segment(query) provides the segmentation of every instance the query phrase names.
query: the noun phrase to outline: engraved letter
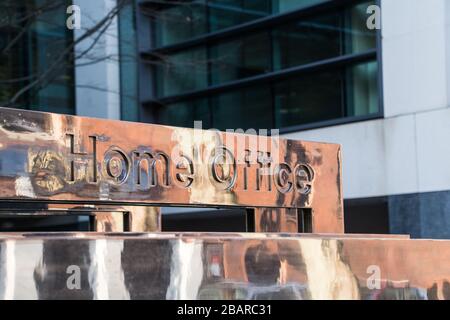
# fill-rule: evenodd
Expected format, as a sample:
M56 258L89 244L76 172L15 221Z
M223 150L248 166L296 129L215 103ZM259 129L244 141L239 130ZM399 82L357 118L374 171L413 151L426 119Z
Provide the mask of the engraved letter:
M260 167L261 168L257 168L257 189L259 192L262 188L263 182L266 181L267 183L267 190L270 191L272 190L271 181L271 165L272 161L271 154L268 152L258 152L258 157L257 161ZM265 179L263 178L266 177Z
M175 167L177 172L176 173L176 180L181 183L184 188L187 188L191 186L194 180L194 166L192 160L188 157L182 154L177 158L179 158L177 162Z
M225 147L220 147L213 150L213 154L211 164L212 177L213 177L215 181L219 183L223 186L224 190L229 190L233 188L235 184L237 176L237 166L235 158L231 151Z
M126 155L124 151L117 147L112 147L105 153L104 158L103 174L111 183L117 185L121 185L126 182L130 172L130 161Z
M80 146L76 143L74 134L66 134L70 151L69 157L69 164L67 182L74 182L85 179L87 182L96 183L98 179L97 168L97 136L89 136L89 140L91 141L92 150L92 154L90 155L86 152L80 151ZM91 170L88 170L90 166Z
M142 151L138 151L134 152L133 157L133 162L136 167L135 175L136 173L135 183L136 181L137 186L144 190L147 190L153 187L160 186L166 187L170 186L170 160L168 156L162 152L155 153L149 150ZM146 175L143 177L141 172L146 172ZM144 163L146 163L146 167L144 167Z
M293 180L292 171L291 167L287 164L285 163L281 163L275 167L274 174L274 178L275 184L277 188L280 192L285 194L288 193L292 190L293 186Z
M309 166L305 164L301 164L296 167L295 171L296 187L299 193L304 194L306 194L305 195L310 193L312 189L312 184L314 177L314 173L313 169Z

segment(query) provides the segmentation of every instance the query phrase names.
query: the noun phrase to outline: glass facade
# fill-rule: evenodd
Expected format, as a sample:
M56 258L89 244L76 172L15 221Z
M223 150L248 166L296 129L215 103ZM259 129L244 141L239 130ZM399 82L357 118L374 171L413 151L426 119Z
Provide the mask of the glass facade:
M128 121L139 121L138 80L137 37L137 29L135 15L135 9L134 2L129 2L120 10L118 19L119 23L119 35L120 73L120 81L121 119Z
M191 91L203 89L208 86L207 56L205 48L196 48L194 49L184 51L163 57L162 60L157 62L155 67L156 79L156 91L158 97L163 97Z
M183 127L192 126L194 122L200 119L203 120L203 125L207 127L211 126L210 117L210 113L207 99L199 99L195 100L191 100L187 102L182 102L178 103L170 104L161 109L159 113L160 122L169 124L175 126Z
M376 62L372 62L348 66L305 75L281 81L275 85L275 101L276 127L282 128L341 118L366 115L377 113L378 109L377 76L377 66Z
M184 41L209 33L219 31L263 18L269 17L275 14L283 13L304 8L316 4L326 2L326 0L180 0L168 0L164 1L155 1L160 7L149 9L151 15L155 17L154 32L155 47L160 47L172 45Z
M355 1L345 5L341 1L257 0L253 1L235 0L205 0L201 1L185 1L181 4L164 5L154 9L156 13L152 25L153 45L152 54L153 74L156 90L155 100L158 106L157 119L160 123L192 127L194 120L201 120L210 126L221 129L247 128L295 128L327 121L379 115L380 111L379 80L377 56L377 31L367 29L367 7L375 1Z
M237 39L213 45L210 49L210 62L211 84L215 85L267 73L271 72L271 56L270 52L271 48L270 35L268 31L247 36Z
M22 108L68 114L75 114L74 73L71 53L63 54L73 40L73 34L66 26L66 8L72 1L56 1L51 7L46 0L18 1L3 0L0 5L0 58L0 99L2 104Z
M260 86L244 88L239 90L218 94L211 99L213 120L212 125L213 127L224 130L238 128L269 128L268 124L272 123L271 98L271 94L269 85L260 85Z
M154 31L154 39L156 47L164 46L188 40L194 37L207 33L206 4L206 0L200 0L196 1L162 1L161 4L162 8L158 8L154 14L152 9L150 9L155 16Z

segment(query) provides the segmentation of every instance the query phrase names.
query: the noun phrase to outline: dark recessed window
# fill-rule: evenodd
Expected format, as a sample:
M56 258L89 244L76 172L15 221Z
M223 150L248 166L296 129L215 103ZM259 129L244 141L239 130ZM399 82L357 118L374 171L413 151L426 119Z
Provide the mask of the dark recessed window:
M388 198L382 197L380 198L353 199L345 200L344 205L344 209L345 215L344 219L345 225L345 233L358 234L387 234L391 233L389 223L389 209Z
M208 84L208 74L206 48L202 47L181 52L171 55L163 56L157 64L155 68L156 74L156 84L158 97L162 97L180 94L185 92L199 90L207 88Z
M203 121L202 127L207 128L211 127L210 120L211 116L209 110L208 102L207 99L199 99L190 101L171 104L162 108L159 113L159 123L169 125L181 127L192 127L195 121Z
M377 62L371 62L349 66L343 69L339 68L308 74L282 81L275 85L275 101L276 127L288 127L346 117L372 114L378 112Z
M208 16L207 30L217 32L231 26L238 26L257 17L266 17L265 24L254 30L236 28L225 35L211 38L198 38L194 43L152 52L153 75L157 93L155 99L161 106L159 119L165 123L178 124L182 118L185 125L192 126L195 120L211 119L211 126L222 129L298 128L303 125L309 125L355 117L379 116L380 110L377 41L377 31L367 29L367 8L373 1L350 4L331 6L315 11L302 11L302 9L323 1L259 1L211 0L204 15ZM296 9L305 15L291 15L285 20L270 20L272 15ZM196 1L185 1L177 13L191 6L193 10L202 4ZM205 112L198 112L198 99L203 100ZM176 114L174 105L182 105L180 114ZM163 10L175 10L176 4ZM190 114L197 118L186 116L192 106Z
M218 44L211 47L211 80L213 85L250 77L270 72L271 70L271 53L270 34L266 32L245 37L232 41Z
M120 73L120 81L121 119L129 121L139 121L138 81L138 63L136 57L137 48L136 37L136 32L135 9L134 2L129 2L124 7L119 14L119 31Z
M345 89L346 91L345 96L346 116L361 116L365 115L376 114L379 110L378 65L376 61L366 63L362 63L346 68L345 73Z
M278 70L301 65L321 60L339 56L341 53L341 40L340 15L336 13L332 14L302 21L292 23L275 28L273 32L274 40L274 68Z
M27 1L20 5L15 6L9 1L0 4L0 17L2 22L0 28L0 104L12 102L11 106L28 109L68 114L75 114L75 96L74 67L70 55L63 55L73 40L73 32L66 27L67 16L65 10L72 2L67 0L67 6L53 6L36 16L37 8L42 5L41 1ZM25 88L34 82L38 83L19 95L17 101L10 101L21 89ZM60 61L56 65L55 61Z
M250 21L266 17L271 14L271 4L272 0L211 0L208 2L209 10L210 31L215 31L238 25Z
M317 4L328 1L326 0L273 0L273 12L276 13L281 13L290 11L307 7L308 6Z
M323 72L317 74L307 75L297 78L290 79L279 83L275 86L276 127L287 127L337 118L343 116L342 107L342 78L339 70Z
M328 1L326 0L179 0L177 1L171 0L165 1L156 1L153 5L149 4L143 9L146 16L150 16L153 20L154 36L155 47L159 47L176 44L211 32L215 32L249 22L268 17L273 14L278 14L306 7Z
M261 86L246 88L227 93L215 95L212 99L213 121L213 127L222 130L231 129L242 129L246 130L252 128L256 129L263 128L272 128L271 88L268 86L263 85Z
M158 47L174 44L178 42L189 40L189 39L207 33L207 22L205 0L198 0L196 1L172 1L172 4L167 0L167 6L160 9L146 8L144 14L154 17L154 34L155 46Z

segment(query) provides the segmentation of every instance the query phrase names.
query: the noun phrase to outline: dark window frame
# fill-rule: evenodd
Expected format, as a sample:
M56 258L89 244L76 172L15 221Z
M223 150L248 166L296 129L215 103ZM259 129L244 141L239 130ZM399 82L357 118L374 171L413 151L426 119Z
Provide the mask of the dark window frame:
M13 104L8 105L8 107L26 110L51 112L70 115L75 115L77 110L76 101L76 62L71 58L66 58L70 60L65 67L61 70L56 69L58 75L46 82L45 87L36 86L26 92ZM39 19L34 20L29 26L25 26L25 22L21 22L17 30L14 28L6 30L9 32L19 32L21 28L25 28L25 32L20 38L18 42L12 47L10 51L14 51L18 45L18 59L21 63L14 78L26 78L31 74L36 73L36 68L43 67L36 63L39 58L39 54L43 55L47 51L38 40L46 39L49 44L51 38L57 38L66 47L73 42L74 35L74 31L65 26L66 11L57 7L47 12L43 12L47 15L59 13L64 15L64 25L53 24L53 27L59 29L60 33L45 32L35 27ZM39 99L45 99L45 96L39 96L52 85L59 85L68 89L67 102L67 110L57 110L59 106L55 108L56 104L43 104L39 103ZM16 8L22 14L27 14L28 7L23 5ZM27 85L32 81L29 79L25 79L19 82L21 87ZM61 81L60 77L63 72L71 81ZM57 95L47 97L48 99L57 98ZM66 0L66 4L70 5L72 1ZM30 6L37 5L33 1ZM45 19L40 22L48 23Z
M243 79L235 80L223 84L207 86L207 88L161 98L141 101L144 108L161 107L167 104L199 98L210 99L213 94L224 93L231 90L261 83L271 83L277 80L299 75L313 71L340 65L350 65L359 62L365 62L376 61L378 68L378 113L360 116L350 116L329 120L293 126L278 128L282 134L350 123L379 119L384 117L384 107L382 61L382 51L381 30L376 30L376 45L375 49L355 54L348 54L303 65L289 68ZM153 59L156 55L174 53L182 51L202 45L206 46L209 55L209 47L220 40L224 40L244 34L250 34L254 32L273 28L299 18L305 18L330 11L344 9L352 5L366 2L368 0L330 0L322 3L312 5L299 9L273 15L235 26L202 35L183 42L141 52L141 57L144 61ZM381 0L373 0L377 5L381 7ZM273 122L271 127L275 127Z

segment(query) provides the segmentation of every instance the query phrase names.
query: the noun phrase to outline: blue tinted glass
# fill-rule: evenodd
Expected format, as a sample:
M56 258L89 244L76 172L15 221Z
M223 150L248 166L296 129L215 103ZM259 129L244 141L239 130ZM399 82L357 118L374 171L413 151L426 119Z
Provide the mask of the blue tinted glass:
M66 23L67 16L66 11L67 6L71 4L71 1L66 1L66 6L62 0L62 5L52 6L45 10L36 18L31 18L28 25L21 26L19 30L25 31L16 43L10 48L11 53L20 57L18 63L23 65L16 70L20 73L12 72L13 78L22 77L28 78L22 85L24 86L31 85L31 90L26 92L20 100L19 106L29 109L68 114L75 114L75 97L74 64L69 54L63 54L71 45L73 38L73 32L67 28ZM45 0L26 1L20 6L16 6L19 15L34 12L45 4ZM36 80L36 85L32 85Z
M163 124L182 127L194 127L194 121L202 121L202 128L211 128L210 117L210 113L207 99L198 99L185 102L170 104L162 108L159 114L158 123Z
M136 26L134 16L134 7L133 3L128 3L121 11L119 17L119 34L120 40L119 44L120 54L120 67L121 115L122 120L133 121L139 121L138 79L137 51L136 32Z
M214 46L210 49L211 55L211 76L212 84L219 84L234 80L237 80L271 72L270 35L268 32L244 37L234 41L226 42Z
M359 116L373 114L379 112L378 79L378 65L376 61L368 63L362 63L346 69L346 98L347 116Z
M207 33L207 22L205 1L186 1L182 2L178 1L170 6L170 2L158 10L150 8L146 9L150 15L154 17L155 22L154 27L155 46L157 47L169 45L179 42L188 40L191 38Z
M190 91L198 90L206 88L208 84L208 74L206 48L202 47L186 51L171 55L165 56L158 62L155 68L156 74L156 84L158 97L181 94Z
M271 0L211 0L208 2L209 10L209 17L210 31L216 31L241 24L247 22L266 17L271 14Z
M342 81L340 72L336 70L307 75L283 81L275 85L276 126L281 128L327 120L339 118L344 116L342 102Z
M242 129L246 130L251 129L271 129L273 125L271 94L270 86L266 85L247 88L227 93L215 95L212 99L213 127L221 130L234 129Z
M327 0L273 0L273 12L276 13L281 13L293 10L304 8L313 5L329 1Z

